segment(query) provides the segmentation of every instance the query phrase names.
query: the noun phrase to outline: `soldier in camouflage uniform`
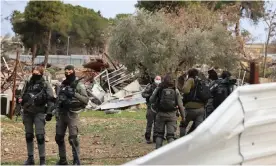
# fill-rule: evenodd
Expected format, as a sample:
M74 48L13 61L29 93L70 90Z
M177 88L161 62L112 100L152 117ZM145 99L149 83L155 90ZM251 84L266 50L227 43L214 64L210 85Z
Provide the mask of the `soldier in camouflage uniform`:
M205 107L204 109L205 104L204 102L199 100L195 100L194 97L190 97L190 93L191 95L196 89L196 81L198 78L199 72L198 70L193 68L188 71L188 80L185 82L184 87L184 105L186 109L186 121L180 123L180 137L182 137L186 135L186 129L190 121L193 121L193 124L191 128L191 131L195 130L199 125L203 122L205 113ZM187 132L190 133L190 131Z
M25 162L25 165L34 165L34 144L33 140L34 136L34 130L33 125L35 125L35 131L37 142L39 153L40 161L40 165L45 165L45 120L50 121L52 117L51 109L54 104L53 99L53 92L51 87L49 83L43 78L44 68L42 67L35 67L33 71L32 77L26 83L22 91L22 100L21 104L23 107L23 123L25 128L27 148L28 154L28 158ZM45 113L47 114L45 118Z
M57 109L57 114L56 133L55 140L58 145L59 153L60 160L58 161L57 165L66 165L68 164L66 156L66 150L65 143L64 139L67 127L68 127L69 131L69 142L72 147L73 159L73 165L81 164L78 162L80 150L79 148L78 131L78 124L79 120L78 113L85 108L89 100L86 90L85 86L76 78L75 73L74 66L70 65L65 67L65 73L66 79L62 83L58 94Z
M156 136L157 136L155 124L156 113L154 109L153 111L152 105L149 103L149 99L155 89L161 82L161 78L160 76L156 76L153 84L149 84L142 93L142 97L145 98L146 98L147 106L147 112L146 116L147 122L145 136L145 138L148 144L152 143L151 142L150 137L151 139L152 125L153 127L153 142L155 142Z

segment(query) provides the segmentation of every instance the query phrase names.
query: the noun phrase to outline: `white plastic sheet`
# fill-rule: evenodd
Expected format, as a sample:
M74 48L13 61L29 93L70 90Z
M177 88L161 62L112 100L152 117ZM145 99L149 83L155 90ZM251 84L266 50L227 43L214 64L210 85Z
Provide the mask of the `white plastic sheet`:
M248 165L253 164L276 164L276 83L271 83L269 84L264 84L243 86L238 88L216 109L214 113L210 116L192 133L144 156L125 164L127 165L169 165L208 164L212 165L219 164L231 165L240 164Z

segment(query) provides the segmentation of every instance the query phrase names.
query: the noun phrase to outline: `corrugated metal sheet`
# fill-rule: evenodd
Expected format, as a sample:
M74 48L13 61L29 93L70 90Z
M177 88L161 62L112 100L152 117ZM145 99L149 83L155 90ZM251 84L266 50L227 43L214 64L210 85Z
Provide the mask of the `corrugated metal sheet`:
M144 156L128 163L125 165L176 165L199 164L226 164L230 165L239 164L247 165L254 164L276 164L276 83L271 83L269 84L249 85L237 88L217 109L214 113L197 128L194 132Z
M99 107L101 110L112 109L120 108L130 106L146 103L146 100L142 97L140 93L136 94L135 94L130 97L126 97L122 99L116 99L108 101L99 106Z

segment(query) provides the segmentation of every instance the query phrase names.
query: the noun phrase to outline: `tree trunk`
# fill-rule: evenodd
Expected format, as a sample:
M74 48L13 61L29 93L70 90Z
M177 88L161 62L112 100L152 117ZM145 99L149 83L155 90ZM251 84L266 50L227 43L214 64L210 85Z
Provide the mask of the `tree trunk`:
M240 20L238 20L235 25L235 36L238 37L240 36Z
M53 31L49 30L48 35L48 41L46 49L44 63L43 63L46 69L48 62L48 58L50 50L51 44L51 36L52 32Z
M33 47L32 47L32 62L31 62L32 68L34 67L34 61L36 57L36 52L37 52L37 43L33 44ZM32 70L33 70L33 69Z
M239 43L239 47L240 51L245 58L246 58L246 54L244 50L244 42L242 36L240 34L240 17L236 23L235 28L235 35Z
M267 51L269 43L270 37L270 32L269 32L266 43L265 44L265 56L264 54L265 58L264 56L263 70L263 77L265 78L266 63L267 59Z

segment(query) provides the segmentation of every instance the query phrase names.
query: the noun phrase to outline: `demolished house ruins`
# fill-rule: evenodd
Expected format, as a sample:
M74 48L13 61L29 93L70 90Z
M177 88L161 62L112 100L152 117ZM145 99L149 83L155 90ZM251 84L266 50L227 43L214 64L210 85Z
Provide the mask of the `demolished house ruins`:
M133 74L127 72L127 69L123 66L117 65L111 61L107 54L105 54L100 58L96 58L92 59L87 63L82 66L98 73L88 80L93 80L91 84L86 85L88 93L91 99L87 107L88 109L107 110L112 109L125 108L136 105L142 104L146 102L144 98L142 98L141 93L143 89L139 82L135 78Z
M142 98L141 93L144 86L141 86L132 73L128 73L126 67L118 65L118 63L114 63L108 56L107 53L99 56L89 56L90 58L88 62L84 63L82 68L76 66L76 75L80 78L84 77L83 81L87 89L90 100L86 108L89 110L109 110L124 109L142 104L146 102L144 98ZM10 58L6 59L2 56L1 73L1 99L2 103L8 103L1 106L1 115L7 115L10 119L14 113L16 96L21 93L20 92L24 85L24 82L30 77L32 65L30 64L31 60L23 62L19 60L21 58L14 59ZM47 79L51 84L54 90L56 85L60 85L64 78L64 74L62 68L48 64L47 66L46 75ZM55 70L54 75L51 75L51 70Z

